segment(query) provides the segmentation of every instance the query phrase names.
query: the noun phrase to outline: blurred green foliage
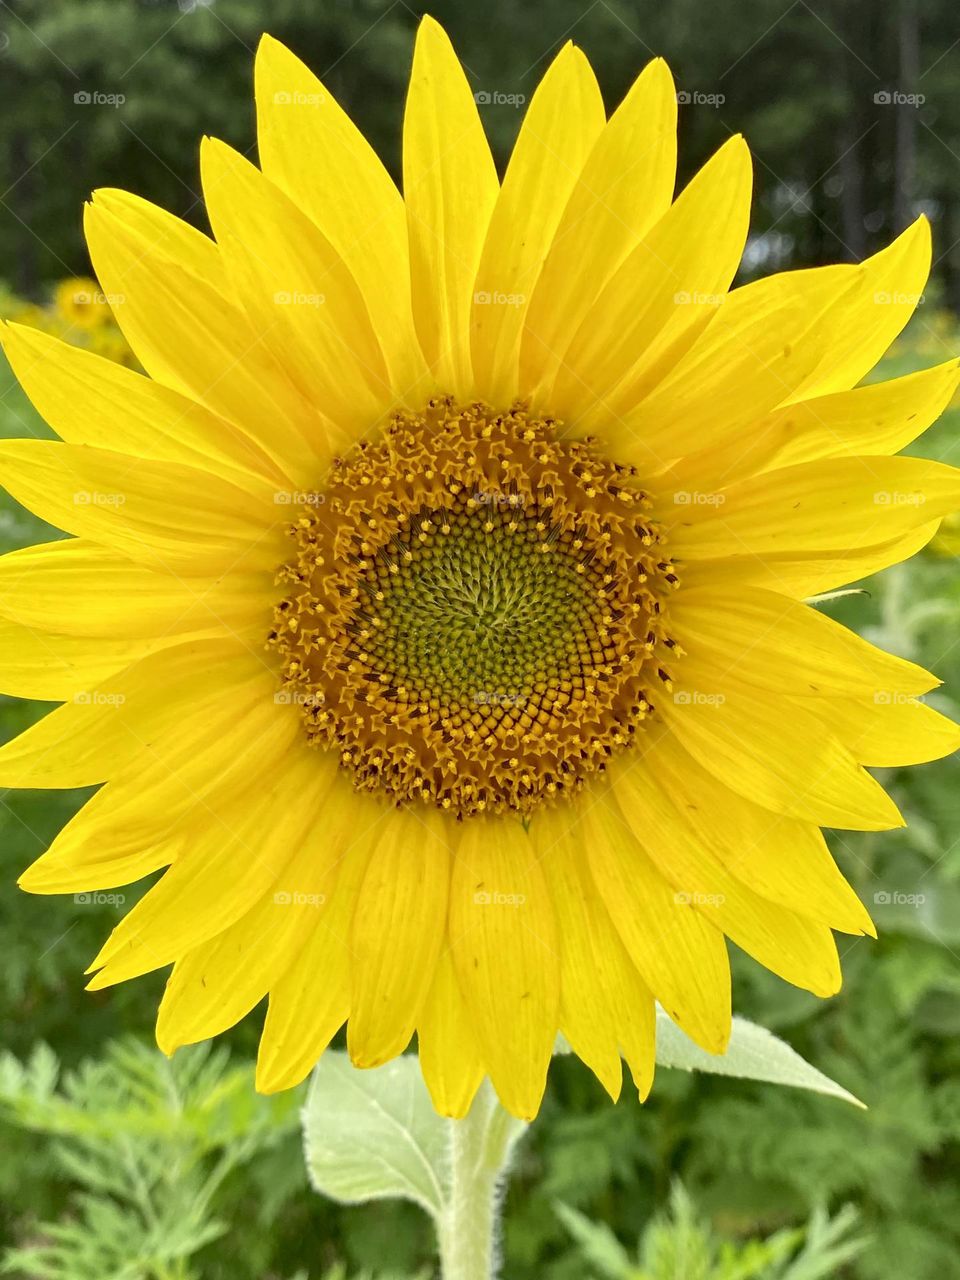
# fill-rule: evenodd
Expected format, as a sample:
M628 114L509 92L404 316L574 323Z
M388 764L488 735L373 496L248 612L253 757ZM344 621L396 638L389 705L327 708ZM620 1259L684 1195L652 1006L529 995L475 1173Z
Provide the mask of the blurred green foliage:
M555 1059L544 1111L521 1148L507 1199L504 1246L510 1280L603 1280L555 1209L560 1201L632 1250L653 1218L674 1248L693 1223L710 1248L734 1250L800 1226L822 1207L855 1206L866 1246L835 1272L852 1280L947 1280L960 1254L960 800L954 759L884 776L911 823L905 831L877 834L840 833L832 839L839 862L878 920L880 940L840 938L846 984L841 995L827 1003L787 986L739 954L733 954L737 1011L769 1027L870 1105L866 1114L814 1095L663 1070L645 1107L628 1094L613 1108L586 1069L573 1058ZM14 878L48 843L87 793L25 792L0 795L2 842L0 1014L9 1052L31 1065L24 1076L10 1061L0 1072L0 1243L18 1280L88 1280L89 1270L41 1270L39 1262L89 1235L90 1195L112 1200L103 1223L140 1209L99 1189L62 1148L78 1135L99 1145L97 1160L153 1161L151 1192L167 1212L177 1201L167 1175L184 1160L201 1182L218 1158L230 1164L211 1194L206 1223L229 1222L230 1230L208 1240L188 1234L180 1280L311 1280L394 1274L413 1277L433 1256L429 1225L416 1209L396 1202L342 1209L309 1192L292 1116L297 1094L282 1115L247 1099L247 1122L262 1139L264 1116L276 1117L277 1133L244 1155L242 1127L192 1133L190 1115L167 1097L178 1118L164 1134L139 1123L133 1148L122 1138L131 1115L126 1062L155 1080L136 1105L161 1098L155 1081L180 1082L214 1067L170 1065L148 1047L163 976L155 974L104 992L84 993L82 972L118 916L118 907L20 894ZM867 593L833 601L830 612L878 642L937 671L946 683L931 701L960 719L960 574L955 557L930 552L865 584ZM953 322L922 311L877 373L885 377L949 357L960 344ZM229 1084L223 1106L240 1107L236 1081L247 1080L260 1020L255 1013L224 1039L239 1067L214 1059ZM0 435L48 434L3 366L0 376ZM5 550L56 535L6 498L0 508L0 539ZM917 447L918 452L956 462L960 446L960 409L954 408ZM0 713L5 738L35 720L46 708L2 698ZM49 1095L55 1061L79 1080L55 1103ZM679 1177L697 1205L685 1219L670 1191ZM102 1273L122 1280L152 1274L135 1269ZM126 1232L131 1248L144 1236Z

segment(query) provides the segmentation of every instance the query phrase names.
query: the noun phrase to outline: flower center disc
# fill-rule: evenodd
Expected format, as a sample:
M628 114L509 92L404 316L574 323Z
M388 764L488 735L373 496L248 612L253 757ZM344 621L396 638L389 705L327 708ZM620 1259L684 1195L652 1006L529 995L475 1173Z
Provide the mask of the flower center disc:
M330 484L289 529L297 554L279 573L291 591L278 605L269 643L281 653L284 686L301 709L309 741L336 750L360 787L384 792L398 802L420 799L465 816L482 811L529 810L546 797L574 789L633 736L669 675L665 663L678 652L665 630L664 600L677 580L632 470L597 459L587 443L560 443L554 422L530 417L521 404L506 414L438 398L421 415L397 414L377 443L364 443L335 463Z

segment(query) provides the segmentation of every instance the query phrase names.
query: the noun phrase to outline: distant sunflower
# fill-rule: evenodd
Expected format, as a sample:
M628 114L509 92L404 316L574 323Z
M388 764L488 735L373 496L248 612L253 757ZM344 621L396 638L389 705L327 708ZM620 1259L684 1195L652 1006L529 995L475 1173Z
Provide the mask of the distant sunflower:
M427 19L419 31L404 125L403 198L355 127L311 73L275 40L262 41L256 69L261 171L219 141L202 146L203 189L215 240L122 191L97 192L85 222L94 267L148 378L18 326L5 328L6 350L30 397L65 442L7 441L0 451L3 477L14 497L77 538L14 552L0 561L6 692L65 703L0 752L0 784L21 787L103 786L22 879L32 893L104 891L168 868L114 931L92 966L97 989L173 963L156 1031L164 1051L220 1033L269 995L257 1075L266 1092L300 1082L342 1024L359 1067L386 1062L417 1036L426 1080L439 1111L462 1116L485 1073L511 1112L536 1113L558 1029L615 1097L624 1055L642 1096L653 1080L655 999L706 1050L722 1051L731 1025L726 936L786 980L824 996L841 985L833 930L872 934L870 918L831 860L819 826L872 830L900 825L897 808L865 768L931 760L960 744L959 730L917 699L937 681L915 665L877 650L802 601L912 555L960 501L960 471L894 453L934 421L958 383L957 363L853 391L911 315L930 267L929 229L922 219L869 262L789 273L729 291L747 236L752 170L743 139L731 138L674 201L676 94L664 62L651 62L608 122L587 59L568 44L535 91L501 185L471 92L443 30Z
M54 312L64 323L82 330L94 330L111 321L111 311L96 281L85 277L67 278L58 284L54 293Z

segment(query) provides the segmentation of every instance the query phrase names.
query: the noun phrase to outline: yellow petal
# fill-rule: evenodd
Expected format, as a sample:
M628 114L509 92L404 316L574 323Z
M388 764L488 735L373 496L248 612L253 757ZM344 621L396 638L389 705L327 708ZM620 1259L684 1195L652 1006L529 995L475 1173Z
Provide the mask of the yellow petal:
M542 271L534 287L526 318L520 357L520 391L527 396L541 384L552 384L560 361L593 301L632 249L670 207L676 175L676 92L671 74L663 59L655 59L644 69L604 129L590 153L563 212Z
M151 745L153 737L182 717L185 704L197 711L224 697L234 683L249 672L253 660L245 650L228 641L205 640L180 644L160 651L109 678L108 683L80 693L0 749L0 785L10 787L69 788L100 784Z
M193 948L226 929L252 907L284 873L334 783L338 766L335 755L310 750L299 742L281 753L265 751L264 774L278 779L270 790L251 793L211 820L194 824L188 848L111 933L87 972L98 970L87 989L100 989L170 964Z
M857 764L852 755L807 706L797 701L786 707L783 696L742 684L729 674L726 664L686 658L682 665L682 681L672 694L663 693L656 705L666 724L690 754L725 785L767 809L819 825L860 830L879 830L904 825L897 809L878 783Z
M220 273L215 281L200 274L191 257L169 256L162 232L154 232L154 223L169 217L157 209L149 219L134 216L126 192L96 192L94 203L86 205L84 225L90 255L105 293L121 300L114 308L118 323L147 372L159 382L205 405L208 409L243 428L278 466L304 487L316 482L316 470L326 464L328 456L322 417L300 395L270 354L262 335L257 335L230 293L216 246L208 241Z
M276 358L296 382L305 400L313 397L334 426L330 441L347 445L374 422L391 402L386 366L360 290L340 255L307 217L239 153L216 139L206 138L201 149L201 171L207 212L235 288L252 323Z
M545 399L559 417L575 423L578 435L599 429L634 405L673 365L680 351L688 348L719 306L738 266L747 233L751 186L750 156L742 137L733 137L711 158L615 273L588 312L565 355L552 391L544 390Z
M751 584L803 599L850 584L910 558L922 549L936 533L940 523L935 519L897 538L861 548L837 547L819 552L771 554L742 554L713 560L691 561L684 566L684 584L692 586L697 584L741 586Z
M347 1019L350 1007L350 974L352 959L349 943L350 922L354 914L359 889L382 825L393 815L388 808L370 804L369 798L354 791L345 779L340 779L331 815L333 826L329 842L343 854L335 886L321 914L321 919L302 952L271 991L257 1062L257 1089L268 1094L299 1084L314 1067L331 1039Z
M681 455L709 443L735 438L742 449L744 429L781 402L803 382L820 361L825 343L823 320L854 287L857 269L845 265L777 274L732 291L695 343L651 393L620 420L613 420L604 434L612 456L656 461Z
M645 984L675 1022L708 1052L723 1053L730 1034L731 1005L729 965L722 933L687 903L681 902L628 829L610 792L587 801L582 807L577 839L585 843L594 881L624 945Z
M206 286L227 298L229 294L229 284L222 259L213 241L181 218L133 193L114 188L101 188L94 193L101 211L122 220L126 234L144 249L180 267ZM107 290L114 313L117 317L130 300L126 293Z
M0 622L0 691L9 696L50 701L69 701L78 692L98 687L114 674L151 653L175 643L178 637L168 636L153 640L116 640L60 635L40 632L16 622L2 618Z
M869 915L836 866L818 827L762 808L727 787L694 760L672 734L662 734L637 770L648 767L659 785L691 827L696 842L709 850L728 872L760 896L844 933L877 935Z
M437 959L445 933L452 847L457 829L436 810L395 810L386 822L361 887L351 928L352 978L351 1012L348 1028L348 1050L357 1067L377 1067L403 1051L409 1043L433 979Z
M868 698L829 698L816 708L824 721L843 742L859 762L874 767L892 767L924 763L950 755L960 747L960 726L924 703L908 697L898 690L881 689Z
M425 16L419 27L403 128L403 177L410 249L413 315L421 347L443 391L466 398L474 389L469 342L470 317L476 273L499 188L496 173L471 90L446 34L432 18Z
M138 457L185 464L220 475L242 486L247 475L276 489L283 487L284 475L245 432L186 397L116 363L41 332L20 325L6 324L0 328L4 351L23 388L42 417L68 443L115 450Z
M603 103L595 76L582 52L569 43L563 47L541 80L523 121L490 222L474 286L471 326L471 349L477 392L491 404L507 406L517 397L519 386L519 341L529 301L567 200L605 123Z
M314 223L343 259L359 287L384 354L393 386L424 403L429 393L424 381L427 370L413 330L406 214L401 194L370 145L326 88L295 55L267 34L258 46L255 71L259 154L263 171Z
M614 1101L619 1096L622 1080L621 1045L641 1097L646 1097L653 1079L655 1056L655 1014L653 997L622 945L590 874L586 852L568 806L555 806L536 813L530 822L530 836L543 865L549 869L548 880L554 904L561 941L560 1029L576 1053L594 1072Z
M178 1047L211 1038L234 1025L259 1002L297 959L313 933L319 928L334 889L342 855L339 844L331 839L331 825L326 814L324 824L309 830L294 851L290 863L262 898L230 927L178 959L168 980L157 1017L156 1040L163 1053L172 1054Z
M937 678L915 664L886 653L812 607L779 594L751 587L736 591L728 587L681 586L670 602L671 633L689 656L706 660L720 652L739 680L778 692L814 698L827 694L872 695L879 690L918 695L938 685Z
M758 431L783 432L783 440L775 457L770 458L766 469L832 457L867 456L878 454L896 454L927 430L950 404L960 382L960 363L952 361L889 381L794 403L779 410L766 422L758 425Z
M20 877L20 887L37 894L97 890L128 883L173 860L185 845L185 834L199 823L225 830L237 798L246 796L261 783L265 752L277 759L296 742L301 729L295 710L274 700L275 678L269 670L252 663L228 685L215 687L212 699L191 705L191 711L151 734L149 742L95 794L63 828L47 851Z
M442 1115L461 1120L466 1115L484 1075L484 1067L465 1001L455 974L449 948L443 948L438 957L430 990L421 1010L418 1026L419 1059L424 1078L436 1110Z
M136 459L112 451L38 440L7 440L0 443L0 481L18 501L50 523L70 533L81 534L149 564L165 566L182 562L197 570L232 566L245 558L250 565L279 563L281 510L266 489L255 496L210 473L176 463Z
M456 851L450 894L450 940L457 977L471 1013L484 1061L502 1104L515 1116L530 1120L539 1109L558 1024L559 980L558 940L554 913L543 871L519 822L506 819L475 817L464 824L460 845Z
M822 396L781 407L752 424L748 440L741 436L715 448L705 448L680 460L670 469L669 480L659 479L661 486L690 493L714 491L751 475L826 458L896 454L924 432L937 419L950 402L960 382L960 362L952 361L889 381Z
M611 780L619 809L635 837L673 889L676 900L693 907L762 964L791 983L822 996L833 995L840 988L841 976L836 946L829 928L761 897L730 875L698 830L685 816L684 808L674 803L657 777L657 751L655 746L640 759L615 770Z
M793 392L793 399L804 399L854 387L875 365L904 327L920 302L930 269L931 255L930 227L926 217L922 215L890 245L861 265L858 288L824 319L824 352L820 365L803 384Z
M68 539L19 549L0 557L0 613L38 631L122 641L138 638L175 637L219 627L231 635L264 634L264 601L272 598L274 567L253 571L240 562L220 577L195 575L195 566L181 563L173 570L160 565L148 568L115 551L83 539Z
M771 554L827 551L838 547L865 548L901 537L960 506L960 469L912 457L841 458L803 464L744 480L721 491L721 500L708 503L677 502L677 494L660 491L657 496L657 509L667 526L671 554L676 558L765 557Z

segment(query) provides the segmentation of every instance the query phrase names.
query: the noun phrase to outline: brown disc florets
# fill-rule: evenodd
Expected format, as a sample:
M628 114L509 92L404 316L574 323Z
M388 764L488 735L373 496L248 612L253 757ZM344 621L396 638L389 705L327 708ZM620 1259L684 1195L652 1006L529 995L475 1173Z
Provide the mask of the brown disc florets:
M632 469L598 459L588 443L561 443L555 421L531 417L521 404L506 413L438 398L421 415L398 413L376 443L362 443L334 465L331 478L289 528L296 552L279 573L289 592L277 607L269 642L279 652L286 695L300 706L310 742L336 750L359 787L385 793L397 801L423 800L462 816L510 809L526 812L545 798L573 790L631 740L670 678L668 664L679 652L666 632L664 602L677 579Z

